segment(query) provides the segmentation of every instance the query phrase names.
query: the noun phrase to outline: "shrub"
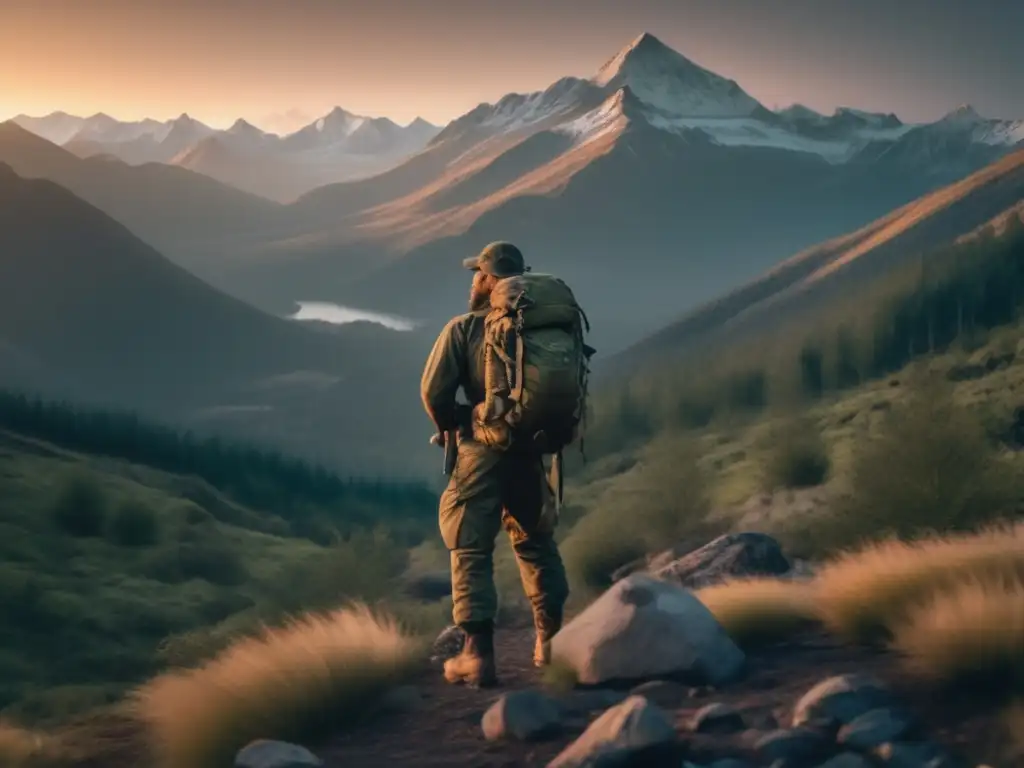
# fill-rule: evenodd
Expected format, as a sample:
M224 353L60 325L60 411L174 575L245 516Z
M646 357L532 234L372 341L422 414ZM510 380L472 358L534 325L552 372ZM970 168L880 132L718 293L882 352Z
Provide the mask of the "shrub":
M84 472L73 471L61 479L51 505L51 516L55 524L64 532L77 537L95 537L102 536L107 509L107 502L102 489L94 477Z
M158 542L160 533L159 521L155 512L143 503L137 500L126 500L121 503L114 512L109 522L107 532L109 539L120 546L133 547L141 547L152 546Z
M979 579L988 582L1008 581L1012 583L1024 577L1024 524L1014 528L989 530L973 535L966 534L908 542L891 540L867 546L860 550L838 556L821 568L814 580L817 611L828 628L839 635L853 640L866 641L890 638L893 627L902 623L915 605L968 580Z
M816 623L817 616L812 585L804 582L766 578L732 580L702 588L694 594L706 606L734 641L743 648L784 639Z
M998 582L973 578L964 581L949 589L937 592L921 603L912 607L905 618L893 627L893 644L913 672L931 681L946 685L960 684L980 690L1024 693L1024 580Z
M823 484L828 477L831 465L828 449L817 426L810 419L793 417L786 420L769 431L762 440L761 453L761 479L764 490L770 492L781 488L786 489L808 488Z
M56 767L59 756L59 751L56 741L48 735L40 732L32 731L0 721L0 764L6 768L45 768Z
M150 578L169 584L176 584L195 579L201 579L213 584L224 586L238 586L248 578L248 570L240 555L228 541L214 531L214 535L209 538L192 541L174 541L157 551L147 562L144 571Z
M979 421L969 412L955 403L950 392L941 382L929 381L915 385L906 401L896 404L884 418L877 434L866 438L854 448L848 481L849 493L837 504L837 512L823 519L814 531L823 549L847 548L863 542L892 537L911 539L927 534L974 530L1006 514L1012 502L1014 476L989 442Z
M400 633L393 621L358 605L319 616L307 616L282 628L264 630L259 636L241 640L198 668L165 673L133 692L129 700L132 713L148 726L161 765L170 768L212 768L231 763L236 752L252 740L263 738L299 741L322 736L341 724L358 718L379 695L411 673L418 666L425 649L419 640Z
M587 591L607 587L613 570L647 553L661 551L676 546L699 546L724 531L722 527L709 523L707 518L711 507L709 478L699 463L699 455L695 443L685 438L670 436L659 439L649 446L642 461L622 476L622 480L600 499L598 505L576 523L562 544L563 557L571 577Z

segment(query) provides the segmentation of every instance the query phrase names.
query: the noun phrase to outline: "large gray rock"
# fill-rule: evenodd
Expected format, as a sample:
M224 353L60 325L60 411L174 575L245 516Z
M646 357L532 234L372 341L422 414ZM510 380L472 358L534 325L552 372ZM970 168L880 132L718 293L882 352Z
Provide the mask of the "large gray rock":
M259 740L250 743L237 754L235 761L235 768L309 768L323 764L319 758L304 747L286 742L267 740Z
M509 738L524 741L535 741L550 737L558 733L562 727L562 712L555 702L537 691L523 690L502 695L490 706L483 716L481 725L485 738L490 741Z
M863 756L859 754L850 752L845 752L835 756L822 764L817 768L874 768L873 763Z
M812 721L833 720L845 725L872 710L887 707L893 703L893 696L884 684L874 677L858 674L847 674L828 678L820 682L804 694L795 706L792 722L795 727Z
M755 532L743 532L720 536L702 547L651 571L655 576L676 582L686 587L694 589L739 577L776 576L788 573L791 567L778 542L766 534Z
M553 638L551 646L553 658L572 667L582 684L597 684L608 681L642 679L661 676L680 676L691 682L718 685L734 680L741 674L745 661L744 655L705 606L691 593L675 585L641 574L634 574L614 585L561 629Z
M744 730L746 726L743 716L734 708L724 703L716 702L703 707L692 716L690 723L690 730L697 733L736 733Z
M657 768L663 765L679 765L679 758L676 734L672 723L665 713L643 697L631 696L620 704L608 710L596 719L579 738L548 763L547 768L616 768L635 764Z

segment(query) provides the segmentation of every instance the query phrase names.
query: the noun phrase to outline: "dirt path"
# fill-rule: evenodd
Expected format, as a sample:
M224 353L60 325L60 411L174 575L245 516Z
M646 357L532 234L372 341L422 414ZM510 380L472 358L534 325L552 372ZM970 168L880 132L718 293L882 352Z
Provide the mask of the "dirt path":
M414 712L388 715L336 738L328 747L319 749L329 768L401 766L489 768L544 765L585 729L588 721L604 710L581 711L559 739L535 744L507 742L489 743L482 736L480 721L485 710L502 692L540 686L540 675L531 665L532 635L529 629L510 629L497 633L496 648L501 687L484 692L446 685L435 670L416 682L424 700ZM988 750L990 717L970 713L950 700L941 702L908 684L901 676L893 657L873 650L844 647L821 635L809 635L798 640L749 654L750 674L732 687L718 691L690 690L672 711L681 731L697 709L714 701L727 703L740 710L749 726L762 731L787 724L793 706L802 693L826 676L854 672L877 674L907 698L909 706L931 725L932 737L972 757L974 766ZM741 756L745 751L740 737L720 736L688 737L690 759L697 763L729 755ZM595 692L576 691L564 699L585 709L585 700L594 701Z

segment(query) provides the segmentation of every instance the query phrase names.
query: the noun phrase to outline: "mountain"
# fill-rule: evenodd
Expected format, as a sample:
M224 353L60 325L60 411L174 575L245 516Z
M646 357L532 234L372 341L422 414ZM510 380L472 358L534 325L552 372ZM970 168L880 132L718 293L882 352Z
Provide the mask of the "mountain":
M403 128L387 118L366 118L339 108L284 137L265 132L241 118L226 130L217 130L185 114L171 121L120 122L102 113L85 119L58 113L42 118L16 117L15 123L60 145L82 159L104 154L134 165L156 162L181 166L268 199L287 202L316 187L382 172L425 146L441 129L419 118ZM240 173L233 162L222 159L223 153L244 154L244 160L252 170ZM218 141L205 148L199 146L213 137Z
M29 178L44 178L58 183L126 225L146 241L191 267L209 262L209 253L217 253L218 243L239 233L258 238L260 230L273 224L280 207L269 201L243 192L186 169L159 164L132 166L115 159L99 156L82 159L10 122L0 124L0 162L8 163L19 175Z
M273 317L221 293L175 265L107 215L51 181L22 179L7 165L0 165L0 344L0 364L22 386L54 396L169 417L200 428L254 436L338 463L351 458L364 471L378 471L404 436L418 445L425 427L414 392L424 349L422 340L365 323L324 329ZM397 471L406 474L410 465L403 460Z
M1024 216L1024 149L1020 149L955 183L928 194L848 234L827 241L800 252L760 277L689 313L604 364L605 372L624 374L641 366L672 360L731 341L775 334L784 322L803 317L811 317L837 300L855 300L858 288L879 280L922 255L990 228L1004 230L1010 218Z
M895 149L908 143L921 127L904 125L896 116L843 108L826 117L802 108L771 112L730 80L717 76L645 33L586 78L564 77L538 93L508 95L493 104L482 104L445 126L426 148L391 170L367 179L318 188L289 207L287 227L243 259L222 283L261 306L278 307L298 296L370 307L438 324L464 301L465 281L457 261L494 238L517 241L538 270L555 270L570 280L592 311L596 344L607 354L628 346L693 307L756 276L798 250L864 225L889 211L983 166L1011 146L950 145L927 166L909 170ZM337 114L334 131L354 130L352 120Z

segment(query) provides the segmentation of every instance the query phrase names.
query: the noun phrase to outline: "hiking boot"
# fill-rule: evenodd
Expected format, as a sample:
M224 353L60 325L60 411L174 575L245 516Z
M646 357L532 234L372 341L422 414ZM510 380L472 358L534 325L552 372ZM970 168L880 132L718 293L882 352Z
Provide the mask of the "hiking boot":
M462 628L466 635L465 643L461 652L444 663L444 675L447 682L455 684L460 683L479 688L491 687L497 684L493 643L493 628L488 625L464 625Z
M561 627L561 616L545 616L536 618L536 638L533 661L535 667L544 667L550 664L551 658L550 644L551 640Z

